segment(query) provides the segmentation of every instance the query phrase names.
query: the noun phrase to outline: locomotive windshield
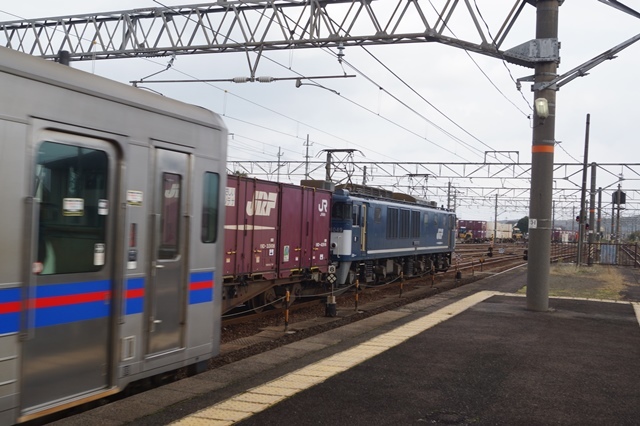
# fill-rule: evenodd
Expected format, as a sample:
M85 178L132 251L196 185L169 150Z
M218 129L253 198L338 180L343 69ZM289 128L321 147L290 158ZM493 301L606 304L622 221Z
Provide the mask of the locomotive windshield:
M332 219L350 220L352 213L352 204L343 202L335 202L332 207Z

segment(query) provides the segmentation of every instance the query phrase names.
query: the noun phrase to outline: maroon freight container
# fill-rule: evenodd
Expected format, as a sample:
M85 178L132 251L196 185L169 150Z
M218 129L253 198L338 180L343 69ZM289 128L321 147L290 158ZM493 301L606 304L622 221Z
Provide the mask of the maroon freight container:
M280 244L279 271L281 278L297 275L301 270L316 268L322 272L326 272L329 262L329 254L330 218L329 211L331 192L312 188L283 184L282 189L281 222Z
M279 184L270 182L230 175L227 183L225 203L226 207L224 271L224 276L236 276L245 275L256 278L272 279L277 277L276 269L277 265L276 256L278 217L279 205L281 201Z

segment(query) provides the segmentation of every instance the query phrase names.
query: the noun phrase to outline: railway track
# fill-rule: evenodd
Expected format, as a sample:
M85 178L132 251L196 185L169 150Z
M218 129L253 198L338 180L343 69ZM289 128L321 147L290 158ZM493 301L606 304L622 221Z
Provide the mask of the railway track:
M429 273L408 278L398 278L386 283L373 285L369 284L359 284L358 297L366 297L367 293L372 291L379 292L384 290L397 291L399 295L406 287L421 285L433 285L447 279L460 279L464 277L472 280L475 274L496 272L525 263L523 246L510 246L505 245L494 249L496 253L488 257L489 244L477 244L475 247L457 251L455 262L446 273L434 274ZM230 326L241 325L247 323L257 323L261 320L283 317L287 311L293 313L323 305L330 293L315 296L309 300L301 300L306 296L298 296L298 301L287 308L286 306L274 308L255 313L249 311L232 313L223 317L222 323L223 331ZM346 300L354 300L356 289L355 285L336 297L338 302ZM283 298L275 301L279 304L285 304Z

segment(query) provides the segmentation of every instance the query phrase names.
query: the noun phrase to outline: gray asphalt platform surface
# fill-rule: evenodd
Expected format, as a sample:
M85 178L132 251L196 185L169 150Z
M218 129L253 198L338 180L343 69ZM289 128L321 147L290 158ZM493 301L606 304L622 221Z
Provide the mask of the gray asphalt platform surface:
M421 425L640 425L640 327L632 304L550 298L550 312L527 312L525 297L498 295L490 298L382 353L242 421L239 425ZM364 320L141 394L56 423L62 425L91 424L120 425L124 424L151 425L167 424L249 389L356 345L482 290L515 293L526 284L526 268L515 270L472 283ZM623 272L625 288L620 297L636 301L639 274L633 270ZM578 278L586 284L597 287L595 275L588 272Z
M459 425L589 425L640 424L640 328L631 305L568 300L552 300L553 312L535 313L524 309L526 299L504 296L494 296L459 315L351 369L264 411L238 424L245 426L271 424L370 425L454 424Z

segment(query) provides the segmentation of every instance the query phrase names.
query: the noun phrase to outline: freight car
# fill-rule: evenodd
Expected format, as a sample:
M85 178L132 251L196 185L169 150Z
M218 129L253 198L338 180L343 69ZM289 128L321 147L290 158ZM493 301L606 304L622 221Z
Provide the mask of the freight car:
M283 305L283 297L288 290L292 302L302 295L309 296L323 294L331 290L339 292L349 287L357 278L362 282L377 282L403 274L408 276L431 271L446 271L450 264L454 241L454 215L441 209L419 203L415 198L369 187L351 185L332 192L324 189L272 182L230 174L227 178L225 202L226 206L223 299L223 314L237 307L258 311L267 307Z
M455 214L435 207L409 196L357 185L350 185L337 188L332 199L331 242L331 252L336 270L337 286L349 285L357 279L364 283L380 281L389 277L410 276L428 272L445 271L449 268L455 244Z
M266 181L233 175L227 177L225 200L226 218L224 236L225 241L223 271L224 284L223 299L223 313L239 305L247 305L251 309L258 311L269 305L281 304L286 291L290 291L291 303L299 296L323 291L330 263L329 249L331 192L327 190Z
M475 243L479 243L488 241L487 228L487 221L469 220L458 220L458 237L462 242Z
M208 111L37 58L0 48L0 216L2 224L0 247L0 425L22 422L119 392L130 382L185 366L200 367L219 352L222 288L218 283L222 261L223 212L226 171L227 130L219 117Z
M505 223L497 223L497 228L495 222L488 222L487 227L487 235L490 240L496 239L496 242L507 242L512 241L513 235L513 224Z
M572 243L578 241L578 232L572 231L564 230L560 228L552 229L552 242L561 243Z

